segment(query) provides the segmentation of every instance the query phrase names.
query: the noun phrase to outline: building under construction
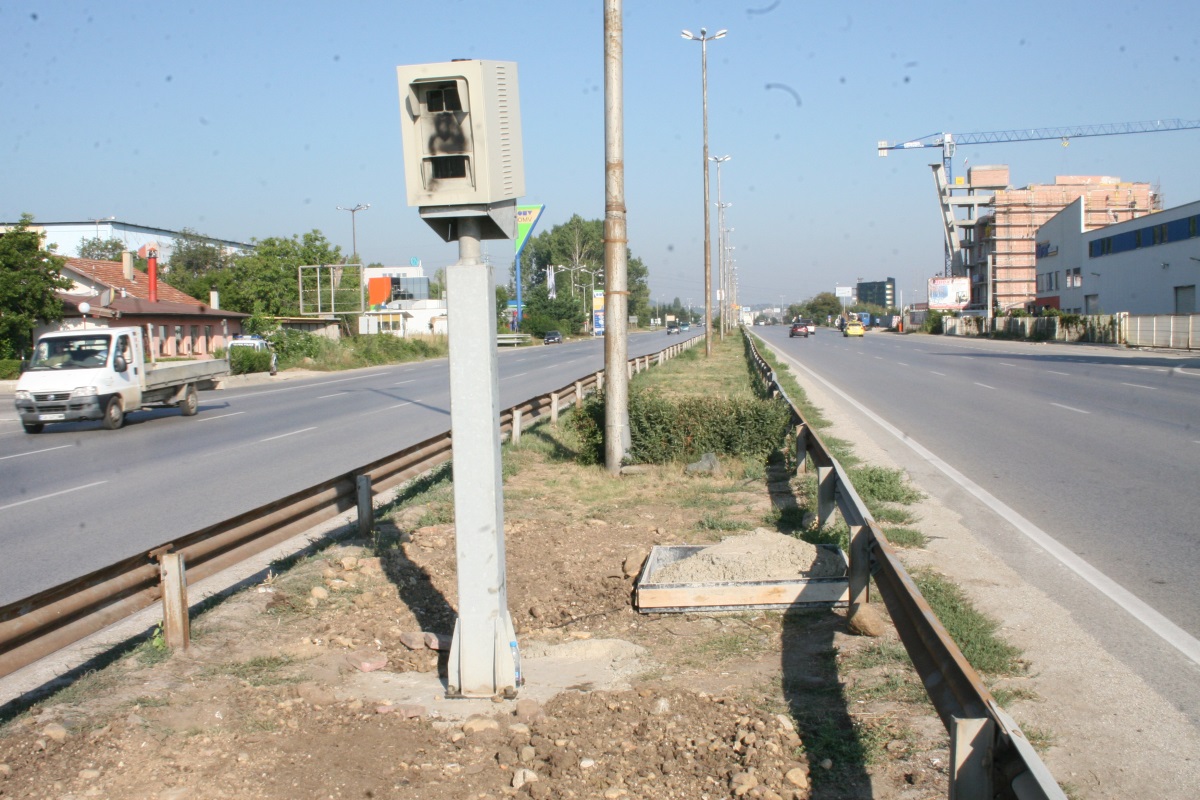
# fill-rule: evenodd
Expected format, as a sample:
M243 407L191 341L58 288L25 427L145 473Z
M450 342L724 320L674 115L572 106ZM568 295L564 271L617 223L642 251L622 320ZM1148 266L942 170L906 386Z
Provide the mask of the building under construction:
M1075 200L1083 198L1085 230L1089 230L1146 215L1162 207L1157 194L1147 182L1131 183L1109 176L1056 176L1054 184L1031 184L1023 188L1010 187L1008 165L970 167L965 181L960 177L952 184L947 184L941 165L934 165L945 225L951 275L971 278L971 307L1001 311L1024 307L1036 298L1037 229Z

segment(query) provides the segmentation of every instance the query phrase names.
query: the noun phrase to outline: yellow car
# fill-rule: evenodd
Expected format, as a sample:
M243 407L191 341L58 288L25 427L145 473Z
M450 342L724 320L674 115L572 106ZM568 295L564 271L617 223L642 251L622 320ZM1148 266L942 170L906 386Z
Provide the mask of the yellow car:
M860 337L864 336L864 327L860 321L851 319L847 322L843 331L844 337L856 336Z

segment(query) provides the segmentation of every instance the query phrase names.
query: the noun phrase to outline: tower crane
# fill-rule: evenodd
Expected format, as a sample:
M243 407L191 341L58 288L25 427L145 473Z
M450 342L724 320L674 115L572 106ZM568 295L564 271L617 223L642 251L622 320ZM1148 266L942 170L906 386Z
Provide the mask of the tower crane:
M946 275L955 274L963 263L963 251L955 231L956 222L949 197L952 184L952 160L958 145L1031 141L1059 139L1065 145L1073 138L1120 135L1200 129L1200 120L1186 120L1177 118L1148 121L994 131L954 134L946 132L936 133L897 143L879 141L877 147L878 157L886 157L890 151L935 148L942 149L942 165L933 165L945 231L946 259Z

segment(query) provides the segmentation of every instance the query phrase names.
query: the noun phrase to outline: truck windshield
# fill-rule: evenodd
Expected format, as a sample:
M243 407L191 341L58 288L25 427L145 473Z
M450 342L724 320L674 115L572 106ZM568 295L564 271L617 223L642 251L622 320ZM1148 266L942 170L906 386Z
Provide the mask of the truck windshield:
M49 370L94 368L103 367L107 362L111 339L109 335L81 334L77 336L44 339L38 342L29 366L29 370Z

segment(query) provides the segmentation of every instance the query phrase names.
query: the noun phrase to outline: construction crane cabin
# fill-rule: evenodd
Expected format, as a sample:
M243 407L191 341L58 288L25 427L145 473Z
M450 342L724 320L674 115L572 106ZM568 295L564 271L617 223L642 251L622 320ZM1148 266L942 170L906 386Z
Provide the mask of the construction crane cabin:
M962 133L941 132L898 142L878 141L877 155L884 158L892 151L921 150L935 148L941 149L941 163L932 164L942 221L946 249L945 272L947 276L967 275L967 256L960 232L974 226L978 209L988 204L987 196L976 195L976 190L996 190L1009 188L1005 186L958 186L953 177L953 159L958 145L971 145L1045 140L1059 140L1065 145L1073 138L1138 134L1200 129L1200 120L1164 119L1149 121ZM992 278L988 277L986 299L989 312L997 302ZM965 209L966 219L956 219L955 208ZM954 188L967 189L966 195L953 195Z

